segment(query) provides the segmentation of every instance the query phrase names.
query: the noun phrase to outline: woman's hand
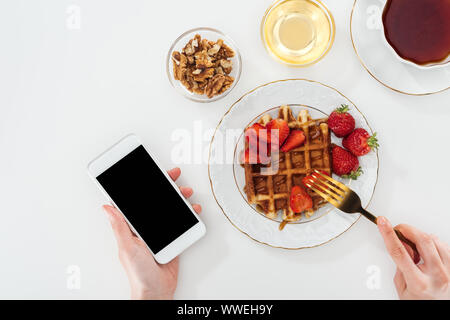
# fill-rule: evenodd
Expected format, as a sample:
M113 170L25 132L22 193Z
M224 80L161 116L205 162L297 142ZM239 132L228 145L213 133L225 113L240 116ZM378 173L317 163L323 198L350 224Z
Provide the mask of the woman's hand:
M107 205L103 206L107 213L109 218L117 241L119 252L119 258L127 274L130 285L132 299L172 299L177 285L179 258L177 257L167 264L163 265L157 263L144 242L133 234L121 213L112 206ZM174 181L180 176L181 172L180 168L175 168L167 172ZM188 199L193 193L193 189L186 187L179 187L182 193ZM201 213L201 205L195 204L192 206L197 213Z
M393 228L385 217L378 217L377 222L380 231L390 255L397 266L397 270L394 280L395 285L400 299L450 299L450 247L433 235L429 235L409 225L399 225L394 228L399 231L408 239L415 243L423 262L416 265L413 261L412 250L398 239Z

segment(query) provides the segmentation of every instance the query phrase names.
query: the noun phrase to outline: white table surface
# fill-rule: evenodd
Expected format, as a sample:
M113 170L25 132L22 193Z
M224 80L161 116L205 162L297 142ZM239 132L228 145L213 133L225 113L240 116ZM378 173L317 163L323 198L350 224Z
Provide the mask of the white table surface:
M85 171L88 162L127 133L136 132L167 168L171 167L172 132L180 128L192 131L194 121L201 121L205 129L213 127L234 101L257 85L283 78L309 78L335 87L352 100L367 117L378 133L381 145L379 182L370 208L374 213L387 215L393 222L413 224L450 242L448 200L450 175L447 166L449 157L450 91L426 97L405 96L391 91L376 82L361 66L352 48L349 33L349 18L353 0L325 0L336 19L337 33L333 48L321 62L306 69L289 68L272 60L264 50L259 35L259 21L272 0L186 1L153 1L63 0L15 1L0 2L0 206L0 298L125 299L129 297L128 282L118 259L116 246L110 226L100 206L106 201ZM195 187L194 200L203 206L203 219L208 229L206 237L183 254L176 299L252 298L309 299L324 298L388 299L397 298L392 280L395 270L374 225L363 219L342 236L322 247L296 251L276 249L256 243L237 231L226 219L212 197L207 172L207 164L181 165L183 173L180 183ZM170 85L165 72L165 57L170 44L182 32L197 26L211 26L223 31L237 43L243 58L243 72L239 84L227 97L214 103L202 104L191 102L176 93ZM72 290L67 287L67 268L71 265L79 266L81 273L81 288ZM76 5L81 11L80 30L67 28L69 5ZM367 286L368 279L379 274L380 286Z

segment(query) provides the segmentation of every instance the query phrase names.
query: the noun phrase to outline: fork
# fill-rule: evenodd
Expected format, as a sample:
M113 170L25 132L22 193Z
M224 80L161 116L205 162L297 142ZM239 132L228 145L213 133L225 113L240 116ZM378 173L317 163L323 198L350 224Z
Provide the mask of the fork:
M306 183L307 188L308 187L337 208L344 212L349 214L360 213L375 224L377 224L377 217L366 210L362 207L360 197L355 192L345 185L326 175L317 170L314 170L313 179L311 177L308 181L311 183ZM420 256L414 243L408 239L399 231L394 229L397 236L401 241L405 243L413 250L414 254L413 260L417 263L420 259Z

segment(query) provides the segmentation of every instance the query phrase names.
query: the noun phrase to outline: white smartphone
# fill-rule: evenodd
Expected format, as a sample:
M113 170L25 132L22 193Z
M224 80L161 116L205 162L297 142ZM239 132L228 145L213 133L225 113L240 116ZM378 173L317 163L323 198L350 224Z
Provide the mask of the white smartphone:
M133 232L145 242L158 263L166 264L203 236L206 231L205 225L201 222L191 206L182 195L178 187L145 148L136 135L129 134L88 164L88 172L100 188L113 204L124 216Z

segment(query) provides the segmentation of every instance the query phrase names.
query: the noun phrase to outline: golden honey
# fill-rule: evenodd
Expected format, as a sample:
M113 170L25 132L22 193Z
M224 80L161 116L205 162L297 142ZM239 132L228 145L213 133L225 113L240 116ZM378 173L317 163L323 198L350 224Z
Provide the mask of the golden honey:
M264 42L268 51L279 60L288 64L301 66L310 64L319 60L330 48L334 38L334 24L332 16L320 1L306 0L284 0L277 3L271 8L267 12L262 25L262 34Z

